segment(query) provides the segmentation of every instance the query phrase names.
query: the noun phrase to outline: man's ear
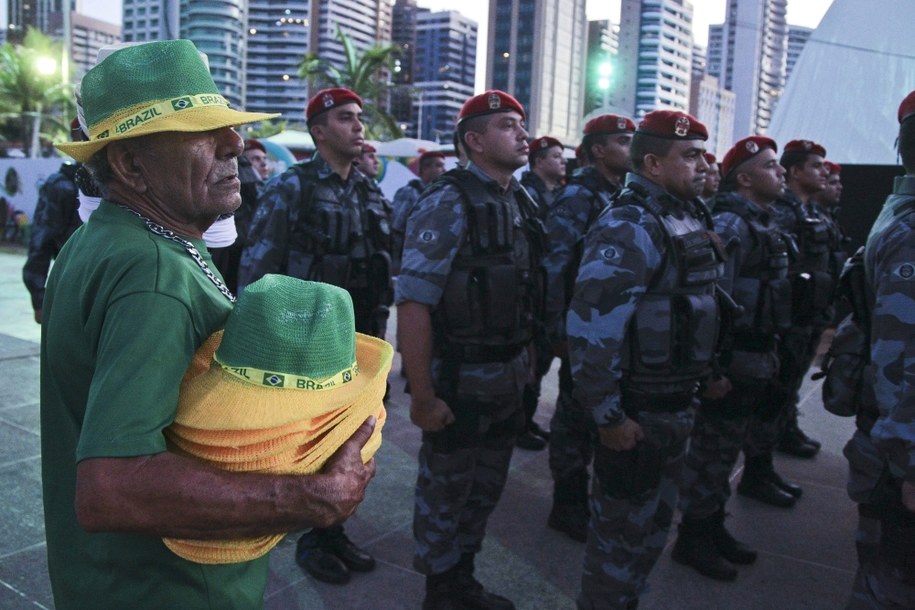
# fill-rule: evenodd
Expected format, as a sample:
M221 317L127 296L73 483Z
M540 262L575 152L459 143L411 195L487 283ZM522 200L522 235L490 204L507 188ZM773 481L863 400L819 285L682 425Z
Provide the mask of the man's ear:
M483 147L480 133L473 131L467 131L464 136L464 145L467 150L475 152L479 154L483 151Z
M120 141L115 141L108 145L106 149L109 164L116 180L128 186L133 190L141 193L146 191L148 187L142 166L142 162L135 153L139 148Z
M643 170L650 176L658 176L661 172L661 168L660 157L653 153L648 153L643 158Z

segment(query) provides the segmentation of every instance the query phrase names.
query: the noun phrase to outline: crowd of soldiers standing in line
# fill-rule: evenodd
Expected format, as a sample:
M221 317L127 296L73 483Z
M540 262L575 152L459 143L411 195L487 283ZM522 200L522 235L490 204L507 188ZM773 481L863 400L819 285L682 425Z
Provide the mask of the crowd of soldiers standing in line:
M422 431L414 518L415 568L428 578L423 608L513 608L512 602L483 588L474 575L474 559L506 480L513 447L538 450L548 445L555 490L547 525L587 545L579 608L634 608L667 538L675 509L682 513L672 558L713 579L731 580L758 555L725 529L730 473L742 451L745 467L736 493L778 507L791 508L804 491L772 468L774 450L810 459L821 446L798 427L798 391L826 328L834 325L836 288L849 251L834 215L841 195L841 169L815 141L796 139L782 146L762 135L739 140L719 161L705 150L706 128L690 114L656 110L639 121L607 113L585 124L576 169L567 175L563 144L552 137L527 138L524 108L509 94L494 90L469 98L460 112L454 138L460 166L446 173L444 153L424 153L418 160L418 176L387 202L374 179L379 168L372 148L364 142L361 98L337 87L317 93L305 111L317 153L269 180L264 145L250 139L238 163L244 204L229 221L238 234L214 243L210 253L233 292L271 272L343 286L353 297L357 331L383 338L391 305L397 303L400 349L411 395L411 419ZM905 390L906 366L893 339L911 335L911 326L892 298L905 297L915 260L904 259L913 206L895 203L874 228L868 275L876 305L870 339L875 350L877 409L845 451L860 482L852 498L862 504L858 572L849 608L915 607L912 513L915 425ZM24 276L38 321L49 262L80 221L74 206L77 195L90 200L91 180L79 183L78 170L66 165L42 187ZM374 567L373 557L350 541L342 525L303 533L295 558L313 577L338 584ZM559 396L548 433L534 422L541 379L559 357ZM900 108L900 153L907 171L915 173L915 100L911 94ZM911 177L897 184L896 198L912 201ZM512 175L529 163L519 183Z

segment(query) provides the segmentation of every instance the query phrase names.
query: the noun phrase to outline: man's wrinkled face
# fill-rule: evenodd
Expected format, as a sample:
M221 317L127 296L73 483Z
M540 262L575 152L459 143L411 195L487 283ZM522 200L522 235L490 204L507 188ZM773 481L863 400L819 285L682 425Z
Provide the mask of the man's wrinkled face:
M146 190L145 196L184 221L193 221L234 211L241 203L237 158L243 152L243 139L231 128L227 127L204 132L164 132L144 136L131 145L135 164L141 173Z

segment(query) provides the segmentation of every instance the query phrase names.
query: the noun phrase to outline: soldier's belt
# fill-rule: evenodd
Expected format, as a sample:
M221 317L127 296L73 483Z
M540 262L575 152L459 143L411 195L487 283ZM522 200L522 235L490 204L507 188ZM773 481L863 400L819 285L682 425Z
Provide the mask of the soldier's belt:
M453 358L464 364L474 364L500 362L508 362L514 359L526 348L528 344L502 345L471 345L451 344L435 355L444 358Z
M629 390L622 393L622 403L624 410L632 410L648 412L676 412L684 410L691 406L695 397L695 392L682 392L671 394L654 394Z

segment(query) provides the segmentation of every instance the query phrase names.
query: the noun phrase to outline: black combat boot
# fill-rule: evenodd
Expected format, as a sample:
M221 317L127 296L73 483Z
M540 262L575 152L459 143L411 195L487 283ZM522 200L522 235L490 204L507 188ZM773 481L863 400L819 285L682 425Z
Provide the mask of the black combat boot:
M720 555L733 564L744 565L749 565L755 562L757 558L757 552L746 545L736 540L724 526L725 512L722 507L711 518L712 530L712 540Z
M349 570L357 572L369 572L375 568L375 560L369 553L352 543L346 535L342 526L336 526L323 530L321 541L321 547L341 560Z
M716 527L712 517L696 520L685 517L678 527L678 537L672 551L672 559L681 564L693 567L701 574L713 579L723 581L734 581L737 577L737 570L732 563L725 558L714 543L713 538Z
M459 563L444 573L426 576L426 596L422 606L423 610L463 610L467 609L482 610L514 610L514 604L506 598L486 591L473 575L474 569L474 554L466 553L461 556Z
M588 475L586 471L565 479L556 481L554 485L553 505L548 520L548 527L564 533L574 540L580 542L586 542L588 521L590 516L588 505Z
M350 571L343 561L334 554L324 549L321 544L324 530L315 529L307 532L301 536L297 542L295 560L309 574L320 581L332 584L346 584L350 579Z
M797 497L785 490L776 483L773 476L777 477L774 472L771 455L760 455L746 458L742 477L737 487L738 494L774 506L785 508L794 507ZM779 477L779 481L784 484L789 485Z

